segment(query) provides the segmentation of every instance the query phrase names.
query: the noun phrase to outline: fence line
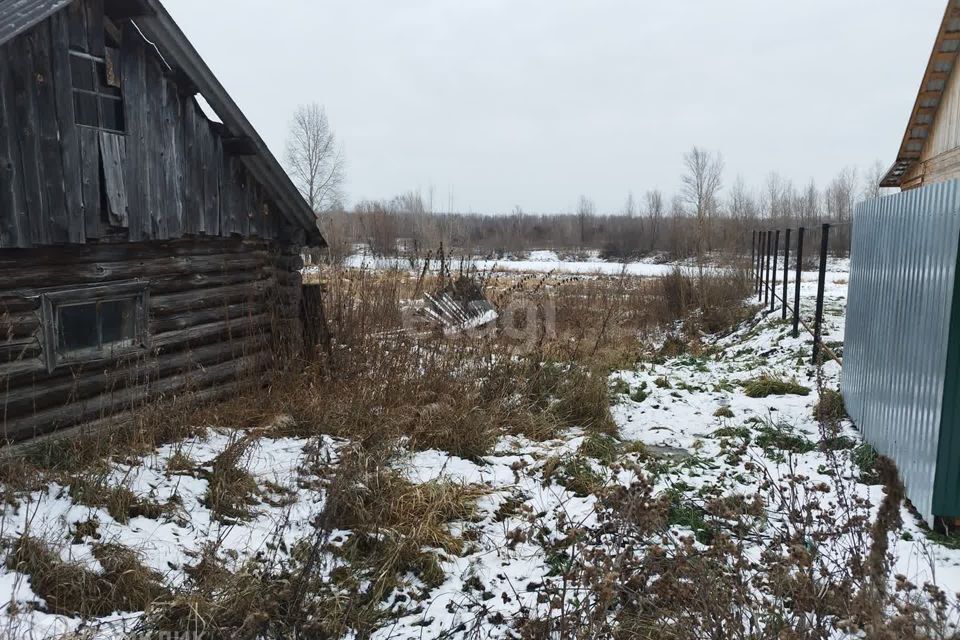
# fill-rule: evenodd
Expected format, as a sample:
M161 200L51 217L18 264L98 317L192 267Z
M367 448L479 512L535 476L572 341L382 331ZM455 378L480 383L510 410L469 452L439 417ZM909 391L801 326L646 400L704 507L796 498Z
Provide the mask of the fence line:
M778 261L781 230L754 230L751 234L751 261L758 300L768 314L775 312L778 300L782 305L782 319L787 320L788 309L793 312L793 337L798 338L801 325L813 338L811 362L818 363L823 353L843 366L842 359L831 349L823 343L822 336L827 264L831 229L850 225L850 223L823 223L820 228L820 245L818 285L814 324L812 328L800 317L800 304L803 267L803 246L807 228L800 226L797 231L796 274L793 306L788 302L789 284L790 241L793 229L786 228L784 235L782 295L778 295Z

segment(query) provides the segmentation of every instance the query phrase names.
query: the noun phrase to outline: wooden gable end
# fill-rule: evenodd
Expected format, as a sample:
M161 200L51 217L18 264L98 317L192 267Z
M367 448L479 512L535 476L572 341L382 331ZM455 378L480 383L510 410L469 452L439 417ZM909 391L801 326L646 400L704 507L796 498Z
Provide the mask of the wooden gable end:
M78 0L0 48L0 201L0 249L97 242L137 242L198 236L219 237L256 237L294 243L301 242L305 234L283 218L276 204L233 151L219 125L208 120L194 97L195 88L166 64L129 20L106 21L103 0ZM90 59L105 71L105 81L122 96L123 131L79 124L72 62Z

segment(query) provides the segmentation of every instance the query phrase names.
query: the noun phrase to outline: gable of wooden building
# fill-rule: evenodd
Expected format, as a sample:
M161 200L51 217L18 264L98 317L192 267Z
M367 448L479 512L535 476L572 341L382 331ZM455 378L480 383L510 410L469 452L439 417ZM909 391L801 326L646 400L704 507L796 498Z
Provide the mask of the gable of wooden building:
M0 248L72 244L118 239L136 242L198 236L222 237L241 236L323 245L315 217L255 131L159 3L84 1L21 0L0 5L0 110ZM86 60L101 61L122 100L123 120L120 128L80 124L88 95L77 90L77 69ZM223 124L208 120L195 97L201 93L222 118Z
M960 54L960 0L949 0L903 139L896 162L881 182L881 187L909 189L960 178L960 74L956 73L958 58Z

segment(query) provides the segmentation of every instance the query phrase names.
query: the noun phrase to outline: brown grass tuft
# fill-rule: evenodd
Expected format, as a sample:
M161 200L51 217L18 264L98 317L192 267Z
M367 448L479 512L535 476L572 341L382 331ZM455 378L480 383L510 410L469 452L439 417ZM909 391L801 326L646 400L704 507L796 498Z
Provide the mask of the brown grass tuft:
M100 574L79 564L63 561L59 553L45 542L25 535L17 541L7 560L8 568L29 576L32 590L45 600L49 612L69 616L98 617L117 612L129 612L146 611L157 601L169 596L169 592L163 585L163 577L144 566L140 557L136 552L116 544L96 544L93 549L94 555L105 570Z

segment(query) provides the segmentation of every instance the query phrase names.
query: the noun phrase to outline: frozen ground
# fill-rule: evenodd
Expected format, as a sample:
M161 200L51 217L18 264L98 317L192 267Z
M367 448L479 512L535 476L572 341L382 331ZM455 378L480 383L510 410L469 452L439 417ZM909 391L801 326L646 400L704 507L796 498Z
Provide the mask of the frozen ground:
M640 473L648 475L657 492L673 491L694 500L703 495L754 496L789 477L806 477L805 486L844 487L873 513L883 499L881 487L861 483L846 451L837 460L815 445L785 452L762 444L769 433L787 434L798 443L820 443L822 435L812 413L817 400L817 370L809 364L810 337L793 338L779 313L758 316L730 336L708 342L702 355L685 355L613 374L610 382L616 398L612 411L620 432L615 464L590 459L587 463L605 487L631 485ZM212 542L220 542L220 554L235 567L265 553L280 554L311 533L312 520L324 509L324 478L334 470L343 441L271 438L268 432L244 455L246 467L268 492L249 520L217 521L203 500L208 484L202 471L235 442L236 434L211 429L201 437L161 449L149 456L110 465L102 481L174 507L157 519L141 517L118 523L107 510L78 504L67 487L52 485L4 505L0 533L7 543L28 532L58 548L63 558L99 568L92 549L95 542L118 542L141 552L147 564L174 586L183 583L185 571ZM402 588L405 605L394 608L395 618L375 638L507 638L518 619L550 614L540 594L556 577L556 559L551 550L571 523L588 532L597 527L601 506L596 495L575 490L556 468L581 457L586 434L574 429L557 440L540 443L516 437L503 438L492 455L472 462L437 451L411 453L397 465L412 482L446 481L482 487L477 519L456 525L468 543L462 556L443 555L444 584L426 590L413 579ZM32 592L29 577L2 567L0 589L9 602L0 621L0 632L11 638L46 638L81 630L95 638L120 637L137 622L138 612L120 612L93 622L47 613L45 603ZM897 571L917 583L934 581L951 593L960 592L960 552L930 542L917 521L905 511L905 535L893 541ZM834 263L828 278L825 341L842 353L846 284L844 263ZM810 394L748 398L743 384L764 374L810 388ZM831 361L823 369L825 387L837 388L841 368ZM812 278L803 284L804 316L811 317L815 288ZM171 459L186 456L197 464L193 472L171 471ZM773 526L789 517L782 507L770 503L767 516ZM695 532L678 523L668 533L677 541ZM860 438L849 423L842 426L852 449ZM97 539L79 533L89 522L97 522ZM651 452L656 452L656 472L645 470ZM830 518L829 501L814 517ZM756 541L757 554L767 541L761 536ZM841 550L824 549L825 556Z

